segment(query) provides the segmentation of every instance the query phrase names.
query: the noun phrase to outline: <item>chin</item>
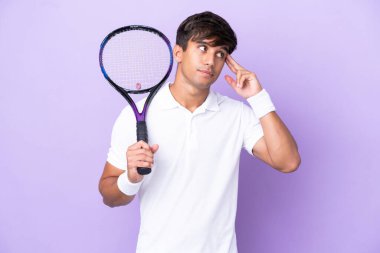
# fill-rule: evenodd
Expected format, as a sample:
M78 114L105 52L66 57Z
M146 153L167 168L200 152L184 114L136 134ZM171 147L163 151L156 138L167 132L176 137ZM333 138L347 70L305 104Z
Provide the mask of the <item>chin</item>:
M197 83L201 86L210 87L216 80L217 79L211 78L199 78L197 81Z
M209 89L212 85L214 82L208 82L202 81L204 82L197 82L196 86L200 89Z

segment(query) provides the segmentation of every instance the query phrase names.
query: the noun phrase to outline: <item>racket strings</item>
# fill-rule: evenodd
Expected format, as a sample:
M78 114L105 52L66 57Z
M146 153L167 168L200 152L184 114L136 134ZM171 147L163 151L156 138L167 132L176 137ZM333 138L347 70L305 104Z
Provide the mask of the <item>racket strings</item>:
M123 32L116 35L109 40L103 50L102 60L104 68L111 80L119 86L127 90L143 90L151 88L160 82L167 72L171 63L171 57L168 45L161 37L154 33L141 30L133 30L131 31Z

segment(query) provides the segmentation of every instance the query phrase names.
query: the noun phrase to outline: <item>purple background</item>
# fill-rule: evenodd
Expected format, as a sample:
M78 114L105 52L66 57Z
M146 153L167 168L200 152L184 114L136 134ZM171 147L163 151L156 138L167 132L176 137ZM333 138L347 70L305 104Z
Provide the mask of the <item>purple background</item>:
M379 130L380 36L380 4L374 0L360 1L242 1L145 1L122 1L118 0L98 1L0 0L0 121L0 161L1 173L0 196L0 253L51 252L135 252L139 221L138 200L126 207L112 209L103 205L97 186L106 158L113 122L126 103L107 83L101 74L97 58L99 46L104 36L113 29L130 24L142 24L154 26L166 34L174 44L176 27L185 17L200 11L211 10L225 17L236 31L239 40L238 49L233 55L240 64L255 72L263 85L270 93L279 113L297 140L302 158L302 164L296 173L282 174L251 157L243 150L240 172L239 199L236 226L239 252L288 253L300 252L317 253L325 252L366 253L380 252L380 175L378 161L380 140ZM217 91L239 99L222 79L214 86Z

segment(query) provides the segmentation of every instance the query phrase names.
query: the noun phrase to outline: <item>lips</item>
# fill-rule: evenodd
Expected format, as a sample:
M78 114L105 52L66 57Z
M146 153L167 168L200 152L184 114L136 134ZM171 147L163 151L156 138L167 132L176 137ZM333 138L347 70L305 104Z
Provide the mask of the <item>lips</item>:
M214 75L212 71L208 70L198 69L198 71L207 75L211 77Z

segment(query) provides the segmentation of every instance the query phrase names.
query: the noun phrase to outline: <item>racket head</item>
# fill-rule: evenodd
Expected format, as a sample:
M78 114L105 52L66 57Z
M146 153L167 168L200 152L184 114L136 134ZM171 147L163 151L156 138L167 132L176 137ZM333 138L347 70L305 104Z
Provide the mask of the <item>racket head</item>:
M159 86L164 83L169 76L173 65L173 54L169 39L160 31L152 27L140 25L131 25L119 28L113 31L105 37L100 46L99 61L102 73L109 83L113 86L120 92L121 90L127 93L137 94L149 92L155 87Z

